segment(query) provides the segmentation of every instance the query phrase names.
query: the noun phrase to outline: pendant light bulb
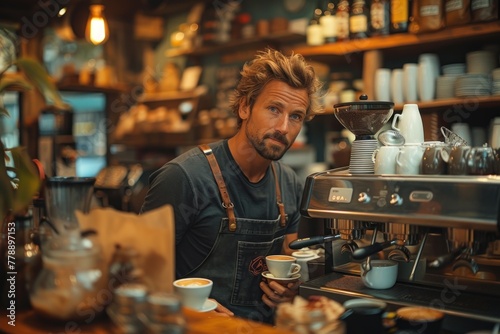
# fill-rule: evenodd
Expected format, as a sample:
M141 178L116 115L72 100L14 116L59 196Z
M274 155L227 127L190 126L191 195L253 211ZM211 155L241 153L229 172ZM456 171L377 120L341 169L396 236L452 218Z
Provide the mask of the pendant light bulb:
M93 4L89 6L90 12L89 18L87 22L85 34L88 41L94 45L98 45L104 43L108 39L109 35L108 24L106 19L104 15L104 6L99 4Z

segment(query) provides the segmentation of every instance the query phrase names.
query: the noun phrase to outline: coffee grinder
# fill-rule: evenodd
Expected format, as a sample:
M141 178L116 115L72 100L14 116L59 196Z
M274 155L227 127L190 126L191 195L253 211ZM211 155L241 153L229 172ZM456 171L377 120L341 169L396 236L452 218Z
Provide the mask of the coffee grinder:
M372 154L378 146L378 141L374 136L391 117L393 114L394 103L382 101L369 101L367 95L361 95L359 101L343 103L334 105L334 115L341 124L355 135L355 139L351 145L351 150L349 166L349 172L352 174L374 174L374 164L372 160Z

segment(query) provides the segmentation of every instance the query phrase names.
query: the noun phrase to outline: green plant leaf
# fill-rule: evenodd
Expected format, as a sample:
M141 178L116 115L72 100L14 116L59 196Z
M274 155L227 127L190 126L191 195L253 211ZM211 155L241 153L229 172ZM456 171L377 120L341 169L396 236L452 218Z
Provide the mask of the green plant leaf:
M29 90L33 88L33 86L27 79L22 76L18 75L14 75L16 76L6 76L0 77L0 92L2 92L6 90L6 89L10 89Z
M14 197L14 191L9 177L7 174L7 170L5 160L4 158L0 159L0 219L4 219L12 206L12 202ZM2 142L0 140L0 148L4 153L4 147Z
M4 116L8 117L10 115L7 109L3 107L0 107L0 116Z
M12 209L13 213L23 212L26 208L32 200L34 195L39 191L40 185L40 181L39 176L35 167L25 148L21 147L16 147L11 150L11 152L14 164L18 186L14 193L14 199L12 205Z
M28 78L38 89L46 99L48 103L52 104L54 107L62 109L68 109L67 103L64 103L58 90L54 83L51 81L50 77L44 68L39 62L34 59L28 58L18 58L15 63L23 72Z

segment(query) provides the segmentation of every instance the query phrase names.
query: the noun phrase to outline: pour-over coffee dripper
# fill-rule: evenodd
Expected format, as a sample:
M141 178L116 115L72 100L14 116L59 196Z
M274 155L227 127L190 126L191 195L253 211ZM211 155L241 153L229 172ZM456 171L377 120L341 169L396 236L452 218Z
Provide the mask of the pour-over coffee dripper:
M94 188L95 178L69 177L51 177L46 180L45 190L46 208L49 222L55 229L57 234L62 235L75 231L79 232L79 225L75 213L77 210L84 213L88 213Z
M371 158L374 150L378 147L378 141L374 136L392 116L394 104L393 102L379 101L368 101L367 95L360 95L360 101L342 103L334 105L334 113L338 121L355 135L355 139L352 144L349 167L349 171L353 174L373 174L374 170L374 164Z

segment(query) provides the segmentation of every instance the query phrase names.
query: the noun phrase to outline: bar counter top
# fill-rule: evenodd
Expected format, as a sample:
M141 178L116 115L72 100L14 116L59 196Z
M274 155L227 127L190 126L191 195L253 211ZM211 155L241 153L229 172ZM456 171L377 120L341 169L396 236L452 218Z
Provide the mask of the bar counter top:
M89 324L85 323L82 324L73 322L61 323L53 323L42 318L32 310L20 311L16 311L16 317L15 326L9 325L5 310L0 310L0 333L25 334L48 334L79 333L84 334L118 334L108 317L102 316ZM260 323L237 317L226 317L218 315L214 312L200 313L186 309L183 309L188 324L186 334L240 333L279 334L289 333L282 331L267 324Z

